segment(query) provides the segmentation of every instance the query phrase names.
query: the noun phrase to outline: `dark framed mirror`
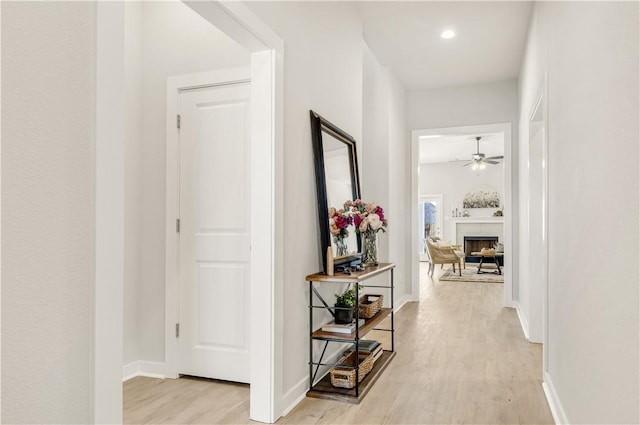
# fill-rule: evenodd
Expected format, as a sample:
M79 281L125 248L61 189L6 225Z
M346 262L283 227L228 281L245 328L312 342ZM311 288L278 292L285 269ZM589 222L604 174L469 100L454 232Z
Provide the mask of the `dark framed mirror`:
M361 241L352 224L345 229L347 233L346 237L337 239L331 232L329 207L340 209L347 200L354 200L360 198L360 187L357 162L356 143L355 139L347 133L313 111L310 111L312 139L315 165L318 212L320 231L320 245L322 256L322 269L326 274L327 254L327 248L331 245L334 255L334 266L348 263L361 258ZM347 243L339 249L337 243Z

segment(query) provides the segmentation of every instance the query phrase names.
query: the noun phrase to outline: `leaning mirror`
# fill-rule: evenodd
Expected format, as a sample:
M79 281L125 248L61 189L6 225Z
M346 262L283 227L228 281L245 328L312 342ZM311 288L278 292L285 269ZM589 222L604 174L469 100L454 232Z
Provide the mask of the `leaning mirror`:
M337 235L336 221L337 217L331 216L330 207L341 209L346 201L360 198L360 190L357 163L356 143L354 138L319 115L310 110L313 149L315 162L317 198L320 232L320 246L322 254L322 269L326 272L327 256L327 247L331 245L334 257L334 264L338 265L350 262L360 257L361 243L355 231L355 227L351 223Z

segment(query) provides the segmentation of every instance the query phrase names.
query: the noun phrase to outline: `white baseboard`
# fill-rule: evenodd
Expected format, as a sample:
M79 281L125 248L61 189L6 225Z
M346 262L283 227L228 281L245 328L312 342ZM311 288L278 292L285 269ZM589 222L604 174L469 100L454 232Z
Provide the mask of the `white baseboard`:
M154 378L165 379L165 362L138 361L136 361L123 366L123 382L138 376L141 376Z
M295 385L283 396L282 401L282 406L288 406L282 410L281 416L285 416L295 408L306 396L306 392L308 388L309 377L306 377L301 380Z
M554 420L557 425L569 425L570 423L566 415L556 391L554 386L548 373L544 372L543 375L543 381L542 386Z
M123 366L123 382L124 382L137 376L139 376L139 370L138 361L135 361Z
M517 303L515 307L519 321L525 337L529 342L530 340L529 331L529 326L528 321L519 303Z
M511 300L504 301L504 307L512 308L516 308L518 304L516 300L510 299Z
M282 406L287 406L282 411L281 416L285 416L290 412L306 397L306 393L308 390L309 380L309 376L306 376L302 379L283 395L282 400ZM323 363L333 363L337 362L344 352L352 344L345 344L323 359ZM325 367L321 367L316 378L316 382L323 378L328 373L330 368L327 366Z
M396 313L408 303L413 302L412 298L409 293L400 299L395 302L396 305L394 309L394 313Z
M140 376L142 376L162 379L166 378L165 373L166 366L164 362L139 361L139 368Z

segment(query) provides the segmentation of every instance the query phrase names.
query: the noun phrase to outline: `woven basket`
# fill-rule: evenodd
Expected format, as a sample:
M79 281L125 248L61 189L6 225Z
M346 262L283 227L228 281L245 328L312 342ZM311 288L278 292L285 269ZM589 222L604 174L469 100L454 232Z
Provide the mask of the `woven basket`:
M330 376L331 384L335 387L350 389L355 387L356 383L356 369L351 369L355 367L355 351L351 351L341 359L330 371ZM359 368L358 379L360 383L372 369L374 364L374 359L370 352L359 352Z
M377 294L367 294L360 297L359 302L359 317L362 318L368 319L373 317L381 310L383 302L383 295Z

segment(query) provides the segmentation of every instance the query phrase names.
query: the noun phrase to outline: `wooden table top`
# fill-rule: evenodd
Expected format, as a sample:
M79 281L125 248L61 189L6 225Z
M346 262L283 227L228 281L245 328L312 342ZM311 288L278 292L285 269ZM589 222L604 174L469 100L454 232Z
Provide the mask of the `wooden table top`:
M501 252L500 253L496 252L497 253L490 253L472 252L470 256L477 257L489 257L502 256L505 254Z
M364 271L355 271L348 275L339 272L332 276L322 273L315 273L306 277L306 281L323 282L340 282L344 283L353 282L355 283L360 282L376 275L392 269L397 266L393 263L380 263L376 266L366 267Z

